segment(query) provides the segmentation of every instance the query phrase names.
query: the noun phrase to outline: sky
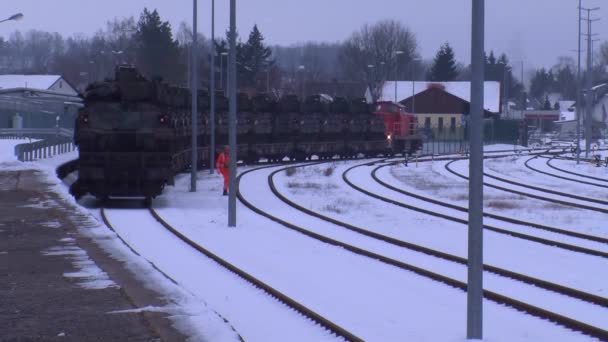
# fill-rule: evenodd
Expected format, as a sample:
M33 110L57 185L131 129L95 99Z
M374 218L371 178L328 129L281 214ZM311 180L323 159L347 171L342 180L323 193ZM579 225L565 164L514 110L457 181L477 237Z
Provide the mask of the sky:
M289 45L309 41L322 41L331 42L342 41L364 24L386 19L398 20L413 30L417 36L421 57L431 60L440 46L447 41L453 46L458 60L468 65L470 54L471 0L377 0L373 1L351 0L237 0L237 28L245 37L256 23L269 44ZM577 42L577 0L512 0L505 1L491 0L486 2L486 49L507 53L514 65L520 65L523 59L525 72L541 66L549 67L555 64L558 56L576 56ZM104 27L107 20L129 16L138 17L144 7L158 9L163 20L169 20L176 32L180 21L192 22L192 1L180 0L110 0L98 1L64 0L43 1L39 0L22 0L0 2L0 17L7 17L20 11L25 15L21 21L0 23L0 35L7 37L11 31L36 29L70 35L77 33L91 34ZM229 1L216 1L216 35L223 36L229 21ZM199 31L210 37L210 16L211 0L198 0ZM608 17L604 16L603 20L594 23L595 39L608 40ZM583 0L583 7L602 6L602 0ZM604 7L593 13L600 18L608 11L608 4L604 3Z

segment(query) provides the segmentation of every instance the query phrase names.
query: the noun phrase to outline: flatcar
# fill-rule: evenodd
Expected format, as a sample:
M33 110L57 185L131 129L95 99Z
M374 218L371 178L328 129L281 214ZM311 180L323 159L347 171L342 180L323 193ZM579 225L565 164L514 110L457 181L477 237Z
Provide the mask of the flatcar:
M137 196L149 200L159 195L166 185L173 185L176 174L191 168L191 95L188 89L145 79L133 66L120 66L115 70L115 79L89 85L85 93L85 106L76 119L75 142L79 147L78 178L69 191L77 198L87 193L99 198ZM237 100L237 159L251 164L263 159L274 163L287 159L300 161L314 159L346 158L365 156L391 155L395 153L412 152L420 147L420 139L416 129L415 118L404 112L401 106L389 103L380 103L372 107L363 99L332 98L323 94L311 95L302 101L295 95L286 95L277 100L266 94L258 94L252 98L240 93ZM197 95L199 111L197 131L198 151L196 167L208 166L210 132L209 95L201 90ZM228 143L228 99L219 91L215 95L216 104L215 123L215 143L218 148Z

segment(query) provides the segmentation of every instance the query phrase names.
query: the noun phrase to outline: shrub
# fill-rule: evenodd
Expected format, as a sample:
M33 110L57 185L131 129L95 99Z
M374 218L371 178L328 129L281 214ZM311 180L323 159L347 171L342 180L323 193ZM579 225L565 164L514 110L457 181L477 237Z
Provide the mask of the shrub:
M297 173L297 169L294 167L290 167L286 169L285 172L288 177L290 177L296 174Z

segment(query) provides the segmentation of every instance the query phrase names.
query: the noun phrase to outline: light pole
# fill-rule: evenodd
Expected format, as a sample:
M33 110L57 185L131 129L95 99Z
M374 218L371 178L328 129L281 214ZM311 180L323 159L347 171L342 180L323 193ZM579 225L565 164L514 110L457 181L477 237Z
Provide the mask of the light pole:
M0 23L8 21L16 21L20 20L25 16L21 13L17 13L3 20L0 20Z
M585 134L585 148L586 146L585 157L589 158L590 143L592 136L592 104L593 100L592 85L593 83L592 76L592 25L593 21L596 21L600 19L591 19L590 15L592 11L596 11L600 9L598 6L594 8L580 8L587 11L587 19L584 19L588 22L587 43L587 76L586 81L587 89L585 105L586 105L584 126Z
M237 89L236 60L236 0L230 0L230 33L229 38L230 42L229 69L230 92L229 115L229 165L229 194L228 217L228 227L236 227L236 177L237 155L236 119L237 107L236 95Z
M114 64L122 64L122 62L116 62L118 59L117 55L118 56L122 55L124 52L121 50L115 51L117 50L111 50L112 53L114 57Z
M375 94L375 90L374 71L375 65L372 64L368 64L367 67L368 68L370 83L369 81L370 87L370 94L372 103L376 101Z
M211 0L211 61L210 84L210 123L209 127L210 133L209 168L209 173L214 174L215 149L215 75L215 37L214 24L215 0Z
M223 57L228 55L228 52L221 52L220 55L220 89L223 90L224 90L223 73Z
M301 97L302 95L301 100L304 101L305 93L305 84L304 86L305 80L305 66L303 65L299 65L298 68L299 71L301 71L301 90L302 92Z
M92 79L93 69L94 68L93 65L95 62L91 60L89 62L89 74L88 72L89 80L89 84L92 83Z
M411 61L410 67L412 82L412 114L415 114L415 65L414 63L421 60L420 58L413 57Z
M266 73L266 93L269 94L270 92L270 68L271 67L267 66Z
M191 69L191 96L192 100L191 125L191 184L190 191L195 193L197 188L196 179L196 175L198 163L197 152L197 142L198 126L197 117L198 112L197 108L198 96L198 91L197 87L198 83L197 70L197 62L198 58L197 49L197 0L193 0L193 28Z
M483 308L482 304L483 294L483 236L482 232L483 224L483 137L482 124L484 100L484 32L485 0L472 0L471 66L472 70L470 96L471 100L470 107L471 126L470 139L469 186L468 242L468 268L467 291L467 339L482 339L483 323Z
M576 109L576 163L579 164L580 162L580 125L581 103L581 39L582 5L582 0L579 0L578 11L578 38L577 61L577 86Z
M400 50L396 50L398 51L395 51L395 71L394 98L394 102L397 103L397 86L398 80L397 82L398 76L399 54L400 55L404 53L404 52Z

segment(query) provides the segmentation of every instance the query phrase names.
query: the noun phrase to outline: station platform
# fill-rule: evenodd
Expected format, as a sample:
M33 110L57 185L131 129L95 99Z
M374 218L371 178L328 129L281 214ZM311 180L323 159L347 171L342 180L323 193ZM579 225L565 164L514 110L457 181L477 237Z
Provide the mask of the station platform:
M90 238L82 234L82 230L91 219L76 209L74 204L64 199L53 190L42 172L34 170L4 170L0 170L0 341L182 341L188 339L176 330L165 313L139 309L150 307L161 307L167 304L161 295L145 287L122 263L111 256Z

